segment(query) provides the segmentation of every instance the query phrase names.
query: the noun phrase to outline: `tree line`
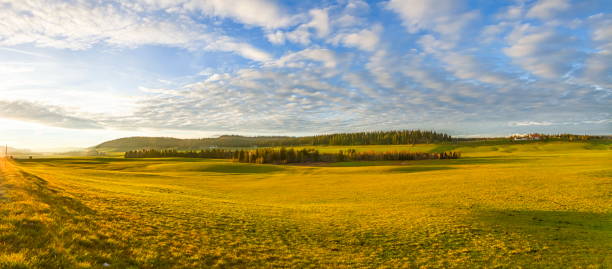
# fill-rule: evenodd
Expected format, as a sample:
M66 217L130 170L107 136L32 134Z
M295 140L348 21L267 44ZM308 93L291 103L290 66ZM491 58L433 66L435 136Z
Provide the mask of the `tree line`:
M233 158L234 155L234 151L221 149L211 149L196 151L179 151L172 149L165 150L147 149L138 150L126 151L124 155L125 158L153 158L174 157L197 158L229 159Z
M411 130L396 130L394 131L379 131L369 132L341 133L292 138L282 141L278 141L278 145L272 146L292 146L311 145L315 146L322 145L391 145L408 144L431 143L453 141L450 135L433 131Z
M366 161L378 161L417 160L440 159L456 159L460 158L460 152L448 152L434 153L403 151L394 151L378 152L372 151L358 152L352 149L335 153L321 153L315 149L303 149L295 150L292 148L287 149L283 148L278 149L270 148L265 148L254 150L241 150L234 153L233 161L248 163L257 163L261 164L265 163L278 164L297 163L320 162Z
M434 153L403 151L394 151L378 152L372 151L358 152L352 149L335 153L321 153L316 149L309 149L305 148L301 149L285 148L283 147L279 149L271 148L264 148L252 150L237 150L215 149L196 151L156 150L152 149L147 149L125 152L125 158L148 158L171 157L210 158L227 159L231 159L236 162L265 164L263 163L279 164L298 163L321 162L365 161L404 160L450 159L456 159L460 158L460 152L448 152Z

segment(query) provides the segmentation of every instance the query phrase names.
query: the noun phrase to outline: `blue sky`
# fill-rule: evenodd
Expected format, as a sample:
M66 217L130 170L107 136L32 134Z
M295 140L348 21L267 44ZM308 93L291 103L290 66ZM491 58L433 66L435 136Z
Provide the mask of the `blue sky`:
M19 147L38 149L91 146L108 139L136 135L190 137L203 137L224 134L262 135L272 134L301 135L336 132L390 129L433 129L460 136L507 135L526 132L610 134L612 130L612 6L604 0L474 1L448 0L331 1L213 0L58 1L53 0L0 0L0 141Z

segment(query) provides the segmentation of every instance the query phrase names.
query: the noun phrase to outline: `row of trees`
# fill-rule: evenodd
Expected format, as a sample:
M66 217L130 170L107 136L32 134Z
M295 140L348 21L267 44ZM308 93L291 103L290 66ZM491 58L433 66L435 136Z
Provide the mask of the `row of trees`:
M336 155L343 160L356 161L371 161L394 160L414 160L437 159L456 159L460 158L461 154L460 152L450 152L430 153L422 152L400 151L394 151L378 152L372 151L358 152L353 149L348 149L345 154L341 151Z
M250 163L267 163L280 164L293 163L316 162L332 162L355 161L412 160L445 159L456 159L460 158L460 152L427 153L423 152L399 151L375 152L376 151L358 152L352 148L346 151L340 151L336 153L321 153L315 149L304 149L298 150L281 148L281 149L266 148L248 151L238 151L234 158L234 161Z
M380 131L368 132L346 133L341 133L303 137L296 137L278 141L278 144L273 146L324 145L386 145L409 144L426 143L445 142L452 141L452 137L447 134L432 131L412 130L396 130L392 131Z
M282 164L293 163L326 162L359 161L405 160L446 159L455 159L460 158L460 153L456 152L428 153L422 152L400 151L374 152L376 151L358 152L352 149L335 153L321 153L315 149L295 149L291 148L287 149L283 147L279 149L270 148L266 148L251 150L235 150L213 149L197 151L156 150L152 149L129 151L125 153L125 158L147 158L170 157L212 158L227 159L232 159L233 161L247 163L257 163L261 164L266 163Z
M150 158L173 157L200 158L232 159L234 155L234 151L221 149L211 149L196 151L178 151L173 149L167 150L144 149L140 150L126 151L124 157L127 158Z
M238 150L233 159L238 162L253 163L294 163L319 162L323 161L322 156L317 149L300 149L296 150L292 148L287 149L283 148L280 149L266 148L251 150Z

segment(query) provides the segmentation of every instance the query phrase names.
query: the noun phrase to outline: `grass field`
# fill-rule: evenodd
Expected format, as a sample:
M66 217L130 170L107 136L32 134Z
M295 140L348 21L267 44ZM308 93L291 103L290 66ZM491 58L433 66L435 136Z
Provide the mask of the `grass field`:
M222 160L186 159L54 158L0 162L0 268L100 268L104 268L227 267L425 267L535 267L612 268L612 145L608 143L563 143L559 142L458 147L451 145L415 145L415 151L454 150L463 152L462 159L397 162L354 162L289 166L234 163ZM358 150L408 149L413 146L362 146ZM350 147L320 147L322 153Z

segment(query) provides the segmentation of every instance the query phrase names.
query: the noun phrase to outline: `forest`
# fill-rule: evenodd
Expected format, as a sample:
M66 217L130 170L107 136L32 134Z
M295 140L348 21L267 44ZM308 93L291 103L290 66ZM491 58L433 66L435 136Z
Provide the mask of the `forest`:
M233 150L217 149L209 149L197 151L179 151L172 149L165 150L145 149L140 150L136 150L130 151L125 152L124 157L127 158L156 158L173 157L196 158L228 159L233 158L235 154Z

